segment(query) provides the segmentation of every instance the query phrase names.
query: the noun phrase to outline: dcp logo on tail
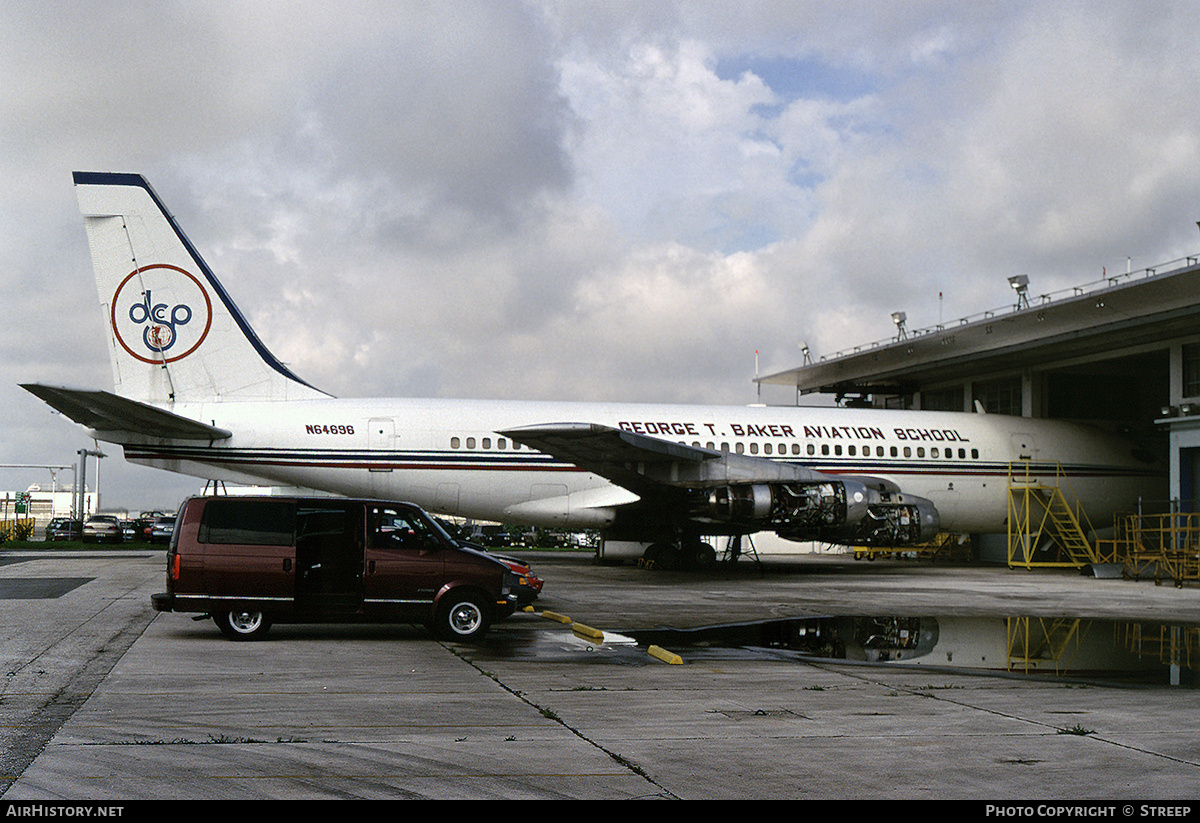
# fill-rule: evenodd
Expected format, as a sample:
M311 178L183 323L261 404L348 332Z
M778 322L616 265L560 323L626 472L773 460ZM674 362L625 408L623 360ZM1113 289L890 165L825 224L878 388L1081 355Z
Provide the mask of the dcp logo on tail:
M212 325L212 303L201 282L189 272L171 265L157 264L134 270L118 286L112 300L110 322L118 343L134 358L152 364L174 362L191 354L202 344Z

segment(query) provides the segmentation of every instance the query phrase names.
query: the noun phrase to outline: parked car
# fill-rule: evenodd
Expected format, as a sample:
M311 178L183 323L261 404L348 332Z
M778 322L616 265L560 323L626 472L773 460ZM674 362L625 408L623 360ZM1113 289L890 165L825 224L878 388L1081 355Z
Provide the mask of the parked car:
M424 511L410 504L337 498L239 497L210 496L188 498L181 509L167 558L167 591L152 596L156 611L197 612L211 616L225 637L248 641L260 637L274 623L367 622L406 622L426 624L440 639L477 641L495 621L509 617L517 605L516 576L505 563L451 539Z
M497 525L476 526L468 541L490 548L508 547L512 545L512 539L510 534L503 526Z
M70 518L60 517L52 519L46 530L47 539L51 541L68 541L79 540L81 535L81 522Z
M529 564L515 557L495 553L480 544L459 538L458 544L471 550L486 554L504 564L515 577L512 588L517 600L517 607L523 607L528 605L539 596L544 586L544 580L533 573Z
M176 517L158 517L153 522L150 533L150 538L151 542L165 544L170 542L175 527Z
M132 521L134 528L134 534L131 539L137 541L150 541L152 537L152 532L155 518L142 516L137 518Z
M90 517L83 523L82 532L82 542L100 542L119 543L123 541L123 536L120 521L117 517L110 515L95 515Z
M544 581L533 573L531 567L524 561L513 557L491 554L491 556L504 563L517 578L513 590L517 597L517 603L520 608L528 605L539 596L544 585Z

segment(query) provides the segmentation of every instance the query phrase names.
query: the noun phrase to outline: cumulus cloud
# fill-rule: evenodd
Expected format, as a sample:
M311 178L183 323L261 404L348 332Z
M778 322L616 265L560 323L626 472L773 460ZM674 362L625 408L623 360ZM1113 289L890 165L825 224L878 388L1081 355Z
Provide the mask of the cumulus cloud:
M448 3L66 4L11 4L0 13L0 159L6 178L0 252L13 323L3 330L6 426L0 438L10 462L37 461L87 445L76 428L53 417L15 384L38 380L106 388L110 377L85 242L69 180L74 168L146 173L271 349L300 375L338 395L412 395L753 403L756 358L765 372L796 364L802 342L817 356L891 335L890 311L906 310L914 327L1006 304L1008 275L1028 272L1037 290L1065 287L1125 265L1150 265L1194 253L1200 116L1191 94L1200 14L1192 4L1060 3L606 3L453 1ZM183 486L109 460L105 470L112 505L164 505Z

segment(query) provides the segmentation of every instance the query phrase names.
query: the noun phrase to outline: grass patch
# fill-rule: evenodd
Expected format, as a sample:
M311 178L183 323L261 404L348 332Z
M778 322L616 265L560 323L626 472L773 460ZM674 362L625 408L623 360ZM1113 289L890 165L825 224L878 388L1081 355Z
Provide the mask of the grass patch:
M6 541L0 544L0 551L71 551L105 549L121 550L136 549L159 549L164 550L168 547L164 544L155 544L148 541L125 541L121 543L86 543L80 540L68 541L61 541L32 540L28 541Z
M1073 727L1060 729L1056 732L1061 735L1065 734L1083 736L1094 734L1095 730L1088 729L1078 724Z

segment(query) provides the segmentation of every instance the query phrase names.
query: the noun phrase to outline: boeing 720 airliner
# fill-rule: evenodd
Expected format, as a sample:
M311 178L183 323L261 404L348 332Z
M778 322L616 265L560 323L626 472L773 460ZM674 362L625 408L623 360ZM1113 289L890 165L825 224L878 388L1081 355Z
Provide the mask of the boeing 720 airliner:
M107 324L114 379L113 392L28 383L25 388L88 430L93 438L120 445L129 461L212 480L307 487L338 494L405 500L442 515L568 529L600 529L607 539L653 545L660 558L708 560L701 536L737 536L769 531L788 539L865 546L905 546L927 541L941 531L969 534L1005 532L1009 466L1019 462L1031 477L1064 472L1097 524L1162 486L1161 468L1123 440L1084 425L991 414L803 407L737 407L416 399L338 399L303 381L271 354L144 178L134 174L76 172L74 180Z

